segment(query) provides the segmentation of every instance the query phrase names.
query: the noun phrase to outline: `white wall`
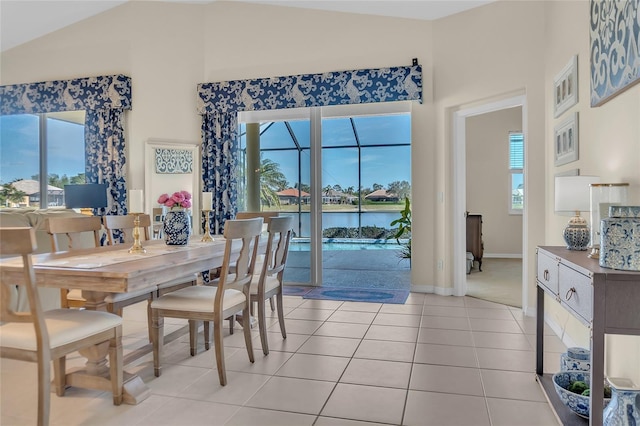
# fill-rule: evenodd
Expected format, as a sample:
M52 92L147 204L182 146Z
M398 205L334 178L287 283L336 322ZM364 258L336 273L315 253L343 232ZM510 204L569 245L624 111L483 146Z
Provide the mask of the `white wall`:
M434 235L437 255L444 260L445 268L436 274L436 290L446 295L453 292L453 221L453 180L454 176L452 120L454 112L524 94L526 98L523 127L525 134L526 201L525 210L523 268L527 281L525 310L534 312L535 274L535 247L544 243L545 187L545 145L544 124L545 120L544 59L544 13L546 2L504 2L500 1L434 22L434 97L436 132L435 141L435 191L444 193L444 203L436 203L435 223L438 231ZM436 201L434 197L415 207L426 209Z
M473 214L482 214L483 223L484 257L518 257L522 255L522 214L509 214L511 188L510 175L508 171L509 161L509 132L522 130L522 107L515 107L466 118L466 210Z

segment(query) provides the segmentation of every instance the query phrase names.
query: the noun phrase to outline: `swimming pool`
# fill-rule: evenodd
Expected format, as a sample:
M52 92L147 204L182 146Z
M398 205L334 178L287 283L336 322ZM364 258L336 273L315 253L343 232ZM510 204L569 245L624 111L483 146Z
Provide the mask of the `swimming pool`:
M329 238L325 238L322 243L323 251L354 250L398 250L402 247L395 240L373 239L351 239ZM292 251L310 251L310 240L307 238L294 238L291 242L289 250Z

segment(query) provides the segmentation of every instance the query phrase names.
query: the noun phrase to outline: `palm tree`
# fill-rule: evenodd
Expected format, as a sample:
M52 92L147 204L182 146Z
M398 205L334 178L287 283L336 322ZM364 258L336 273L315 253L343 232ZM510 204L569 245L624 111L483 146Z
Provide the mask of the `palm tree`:
M279 164L268 158L261 158L260 175L260 190L261 204L267 206L280 206L280 201L277 192L281 191L288 187L288 184L285 175L281 172Z
M17 181L15 180L3 186L0 190L0 203L5 206L7 202L19 203L24 201L24 199L27 195L26 193L18 189L12 184Z

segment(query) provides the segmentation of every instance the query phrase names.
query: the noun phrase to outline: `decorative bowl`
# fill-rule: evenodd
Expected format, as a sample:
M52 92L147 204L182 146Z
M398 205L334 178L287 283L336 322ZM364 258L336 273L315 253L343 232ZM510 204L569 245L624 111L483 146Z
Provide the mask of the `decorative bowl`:
M590 371L590 350L578 347L571 347L573 348L568 348L566 353L561 354L560 361L560 371L572 371L574 370L586 372Z
M553 375L553 381L555 389L562 402L574 412L584 418L589 418L590 404L589 396L585 396L574 393L567 389L572 382L577 381L583 381L590 386L590 375L588 372L576 371L563 371ZM607 406L611 399L609 398L604 398L604 407Z

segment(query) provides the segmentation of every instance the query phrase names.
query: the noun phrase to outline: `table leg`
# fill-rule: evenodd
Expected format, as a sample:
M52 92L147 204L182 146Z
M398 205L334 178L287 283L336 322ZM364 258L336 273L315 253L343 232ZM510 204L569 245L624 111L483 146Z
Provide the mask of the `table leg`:
M111 391L110 373L107 358L109 347L109 343L105 342L100 344L82 349L78 352L87 359L87 361L84 368L74 369L67 373L67 378L66 382L68 385L92 389ZM139 376L124 372L123 387L123 402L131 405L135 405L147 398L150 394L150 391ZM82 294L86 301L85 305L85 309L90 310L99 310L106 311L107 304L103 301L108 293L88 291L83 291Z

